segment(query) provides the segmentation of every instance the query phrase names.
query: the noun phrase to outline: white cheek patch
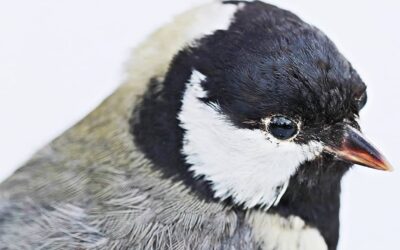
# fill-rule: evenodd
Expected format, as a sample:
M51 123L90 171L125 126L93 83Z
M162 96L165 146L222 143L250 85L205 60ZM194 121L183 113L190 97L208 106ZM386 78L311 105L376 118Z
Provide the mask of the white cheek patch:
M241 204L248 208L260 205L268 209L271 205L278 203L286 189L290 178L304 161L316 158L322 152L322 146L319 142L313 141L303 146L290 141L280 141L271 139L266 131L236 128L221 112L217 104L208 105L198 98L206 97L207 93L202 89L201 82L207 78L199 72L194 70L183 97L182 109L179 115L180 125L185 131L182 151L186 158L187 163L191 165L190 169L196 177L203 177L212 183L212 188L217 198L224 199L231 197L236 204Z

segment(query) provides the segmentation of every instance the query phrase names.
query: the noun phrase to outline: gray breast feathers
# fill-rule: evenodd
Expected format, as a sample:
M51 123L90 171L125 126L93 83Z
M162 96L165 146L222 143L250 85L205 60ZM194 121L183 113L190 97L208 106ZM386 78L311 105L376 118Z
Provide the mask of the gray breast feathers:
M276 226L273 222L259 215L239 214L232 209L221 204L200 200L182 183L165 178L153 168L151 163L137 148L130 132L129 121L132 111L146 90L151 78L163 78L174 55L182 48L196 39L219 29L226 29L240 5L223 4L216 2L195 9L177 17L175 21L156 32L134 52L134 59L130 65L128 79L119 89L84 119L45 147L8 179L0 185L0 248L5 249L255 249L261 248L272 249L267 241L274 243L287 240L278 229L275 236L262 229L264 222ZM279 243L274 249L288 249Z
M177 17L174 21L156 32L135 50L126 83L83 120L60 136L39 152L13 175L0 185L0 246L9 249L62 249L66 248L81 249L211 249L232 248L241 249L254 245L248 227L240 224L236 213L218 204L201 201L191 194L184 185L164 178L152 168L151 164L136 147L128 123L133 109L146 89L150 79L154 77L163 78L174 55L182 48L196 39L219 29L227 28L238 6L232 5L225 5L216 2L202 6Z

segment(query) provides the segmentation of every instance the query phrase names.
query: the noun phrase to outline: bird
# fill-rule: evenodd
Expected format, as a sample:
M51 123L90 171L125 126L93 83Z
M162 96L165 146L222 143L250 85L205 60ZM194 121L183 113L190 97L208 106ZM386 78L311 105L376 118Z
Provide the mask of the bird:
M360 111L367 102L366 85L351 64L324 33L288 11L260 1L211 1L181 14L152 34L134 50L124 82L92 112L41 149L0 185L0 249L248 249L279 250L335 250L338 244L341 179L354 164L387 171L393 169L387 160L364 136L359 125Z

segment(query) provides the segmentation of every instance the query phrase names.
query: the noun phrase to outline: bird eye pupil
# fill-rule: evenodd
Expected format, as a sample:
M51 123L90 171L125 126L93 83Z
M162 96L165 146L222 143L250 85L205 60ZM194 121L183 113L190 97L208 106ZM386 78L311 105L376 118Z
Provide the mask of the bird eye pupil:
M293 121L283 116L276 116L271 119L271 120L268 126L268 129L271 134L278 139L283 140L289 139L290 138L294 136L297 132L297 124Z

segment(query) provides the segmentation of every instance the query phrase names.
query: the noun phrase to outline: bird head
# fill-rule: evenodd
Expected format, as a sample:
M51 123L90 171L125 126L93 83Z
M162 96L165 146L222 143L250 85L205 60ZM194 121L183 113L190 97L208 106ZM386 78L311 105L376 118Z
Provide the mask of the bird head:
M366 86L352 66L338 50L328 37L316 28L307 24L290 12L259 2L254 2L242 6L235 14L227 30L219 30L197 40L176 55L165 78L160 81L154 79L152 94L143 101L141 120L148 127L136 130L143 133L137 136L139 142L154 160L168 169L177 168L198 188L207 185L214 198L221 200L230 200L235 204L250 208L257 206L268 208L277 203L288 188L293 184L311 186L323 179L340 177L353 163L381 170L391 170L389 163L363 135L358 122L360 111L367 102ZM146 130L151 130L152 135L145 134Z

